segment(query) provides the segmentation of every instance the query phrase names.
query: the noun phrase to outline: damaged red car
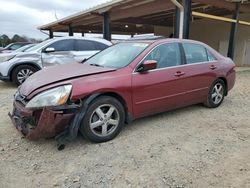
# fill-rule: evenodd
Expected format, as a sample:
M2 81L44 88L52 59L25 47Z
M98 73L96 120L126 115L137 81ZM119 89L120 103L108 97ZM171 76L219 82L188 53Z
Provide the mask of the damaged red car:
M223 56L207 45L198 41L175 39L163 39L152 41L130 41L117 44L99 53L82 63L62 65L45 69L33 75L19 87L15 96L13 112L9 114L14 125L29 139L38 139L44 137L55 137L59 144L62 145L75 138L79 130L84 137L94 142L104 142L112 139L118 135L125 123L130 123L135 119L170 110L194 104L202 103L206 106L213 108L217 107L222 103L224 98L233 87L235 82L235 65L232 60Z

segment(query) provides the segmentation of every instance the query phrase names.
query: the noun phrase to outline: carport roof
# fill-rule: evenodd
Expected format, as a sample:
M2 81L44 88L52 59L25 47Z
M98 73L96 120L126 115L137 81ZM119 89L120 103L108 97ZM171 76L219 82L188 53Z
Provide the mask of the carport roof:
M109 12L110 16L111 26L112 33L122 34L145 33L150 33L154 32L154 26L173 26L174 22L174 17L175 7L170 0L113 0L97 6L77 13L54 22L39 27L38 29L43 30L50 30L56 32L67 32L70 25L74 32L85 32L102 33L103 17L103 12ZM211 14L221 16L232 14L235 9L235 5L227 0L193 0L192 6L192 10L198 11L198 12ZM241 5L241 11L244 12L250 13L250 5L249 1L248 1Z

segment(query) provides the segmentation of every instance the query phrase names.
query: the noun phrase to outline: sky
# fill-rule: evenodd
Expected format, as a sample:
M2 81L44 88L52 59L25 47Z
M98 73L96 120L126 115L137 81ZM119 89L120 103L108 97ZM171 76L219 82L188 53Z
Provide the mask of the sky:
M15 34L24 35L30 38L43 39L47 38L47 36L38 30L37 27L57 20L67 16L103 3L108 0L0 0L0 35L7 34L10 38Z

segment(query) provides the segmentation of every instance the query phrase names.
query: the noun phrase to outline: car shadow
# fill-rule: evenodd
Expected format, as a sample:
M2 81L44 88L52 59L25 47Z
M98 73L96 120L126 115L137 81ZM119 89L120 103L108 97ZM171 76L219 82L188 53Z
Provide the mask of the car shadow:
M73 140L67 143L66 144L66 151L79 150L84 149L82 148L94 147L107 144L118 141L125 138L130 135L133 136L133 132L136 130L140 129L142 130L152 122L152 124L159 122L159 120L163 119L167 121L168 119L181 117L183 115L192 111L193 114L197 114L195 113L202 110L209 110L211 109L205 107L201 104L198 104L194 105L169 111L160 113L153 115L141 118L138 119L129 124L125 124L120 134L113 140L103 143L93 143L83 137L80 132L79 132L77 137ZM32 141L30 142L36 145L40 145L40 147L55 147L55 150L57 150L57 143L54 138L49 138L51 139L42 139L38 141Z
M168 118L181 116L183 114L192 111L194 113L203 109L206 109L203 105L199 104L195 105L194 105L169 111L160 113L135 120L131 123L124 126L123 129L119 135L113 140L103 143L93 143L89 141L82 136L80 132L79 132L77 137L73 140L70 142L66 143L66 151L79 150L83 149L84 148L106 144L108 144L111 142L115 142L114 140L124 139L124 137L126 137L130 135L133 136L134 129L142 129L143 131L143 127L148 126L148 122L157 123L160 119L164 119L163 118L167 120ZM50 139L43 139L39 141L35 141L36 145L47 147L49 144L51 148L53 144L55 148L56 151L57 147L57 142L52 138Z
M168 111L155 114L140 118L133 121L132 123L128 124L125 125L125 129L127 127L129 128L136 125L137 126L143 126L144 124L144 122L151 121L153 122L163 118L167 118L166 119L169 117L170 118L172 116L178 116L189 111L191 111L195 112L205 108L206 109L202 104L196 104L189 106L180 108L173 110Z
M139 129L143 130L143 127L148 126L148 121L149 122L156 123L160 120L158 119L163 119L163 118L167 120L168 118L181 116L184 113L191 111L194 113L203 109L207 109L201 104L196 104L198 105L194 105L169 111L156 114L138 119L129 124L125 124L121 132L117 137L110 141L103 143L94 143L89 141L82 136L80 132L78 134L77 138L76 138L72 141L66 144L66 148L71 148L68 150L72 150L76 149L79 150L80 148L87 147L96 146L116 142L115 140L119 141L119 139L123 139L128 136L133 136L133 131L134 133L135 129Z

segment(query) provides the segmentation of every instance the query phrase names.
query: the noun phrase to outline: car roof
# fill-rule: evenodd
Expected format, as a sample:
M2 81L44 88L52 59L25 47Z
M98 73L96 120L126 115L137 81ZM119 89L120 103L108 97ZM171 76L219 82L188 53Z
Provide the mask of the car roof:
M60 37L54 38L50 41L56 41L65 40L72 39L83 40L87 40L94 41L102 43L109 45L113 45L112 44L110 41L100 38L84 37L71 36L68 36L64 37Z
M181 43L186 42L191 43L204 45L205 44L199 41L188 39L171 38L166 38L164 39L148 40L131 40L123 41L121 42L130 43L136 43L134 42L142 43L157 44L163 43L166 42L183 42Z

